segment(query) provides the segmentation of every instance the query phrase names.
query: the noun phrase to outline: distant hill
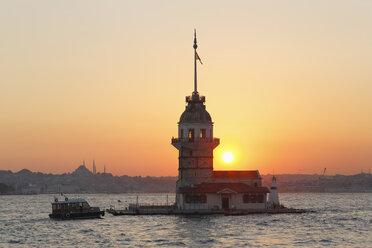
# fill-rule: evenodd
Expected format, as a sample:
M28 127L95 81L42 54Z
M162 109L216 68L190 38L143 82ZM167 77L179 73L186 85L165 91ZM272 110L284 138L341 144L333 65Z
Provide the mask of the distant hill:
M0 194L28 194L51 193L119 193L142 192L174 192L177 177L140 177L142 176L131 177L126 175L120 176L114 176L110 173L100 173L94 174L81 164L73 173L57 174L45 174L38 172L33 172L27 169L16 172L0 170ZM339 175L329 176L298 174L288 174L276 175L279 192L372 192L372 174L361 173L356 175L349 176ZM272 179L272 175L262 175L262 185L269 187Z
M361 174L351 175L348 176L344 175L339 175L325 176L314 174L310 175L302 174L287 174L275 175L277 179L278 191L281 192L372 192L372 174L362 173ZM269 186L272 179L272 175L262 175L264 185Z
M6 184L2 183L0 183L0 194L9 194L14 193L14 188Z
M110 173L100 173L94 174L83 165L80 165L74 172L56 175L52 174L45 174L38 172L32 172L26 169L14 173L9 171L0 170L0 185L1 189L0 194L28 194L51 193L115 193L138 192L174 192L177 177L132 177L124 175L122 176L114 176Z

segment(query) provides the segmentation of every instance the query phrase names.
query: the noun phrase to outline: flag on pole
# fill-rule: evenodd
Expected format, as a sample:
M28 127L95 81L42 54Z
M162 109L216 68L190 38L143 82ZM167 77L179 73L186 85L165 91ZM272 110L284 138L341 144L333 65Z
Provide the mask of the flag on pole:
M199 60L202 65L203 65L203 64L199 56L195 50L196 56L196 60Z

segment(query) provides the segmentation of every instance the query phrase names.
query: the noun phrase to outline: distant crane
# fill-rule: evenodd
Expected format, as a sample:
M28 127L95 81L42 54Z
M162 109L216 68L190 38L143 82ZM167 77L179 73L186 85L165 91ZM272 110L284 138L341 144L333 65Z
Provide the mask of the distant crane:
M318 184L319 182L324 176L326 172L327 168L324 168L323 172L321 176L319 176L318 180Z

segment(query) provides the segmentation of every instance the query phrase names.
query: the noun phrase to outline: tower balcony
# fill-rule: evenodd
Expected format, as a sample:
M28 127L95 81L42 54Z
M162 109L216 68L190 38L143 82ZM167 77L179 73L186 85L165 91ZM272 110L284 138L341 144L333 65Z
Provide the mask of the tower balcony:
M213 147L217 147L220 143L220 139L218 138L211 138L205 137L207 138L172 138L172 142L171 140L172 145L178 148L182 146L187 146L192 145L190 146L199 145L204 145L202 144L215 148Z
M196 143L200 142L213 143L219 143L220 139L218 138L211 138L205 137L207 138L172 138L172 144L175 143Z

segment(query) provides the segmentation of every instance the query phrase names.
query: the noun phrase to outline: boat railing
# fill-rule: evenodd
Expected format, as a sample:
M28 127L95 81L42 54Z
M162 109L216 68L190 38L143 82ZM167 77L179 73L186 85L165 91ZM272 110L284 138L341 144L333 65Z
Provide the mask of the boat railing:
M153 203L149 204L145 203L137 204L132 203L130 204L129 205L129 209L159 209L170 208L174 208L174 203Z
M185 210L208 210L212 209L209 204L197 203L195 204L185 204Z

